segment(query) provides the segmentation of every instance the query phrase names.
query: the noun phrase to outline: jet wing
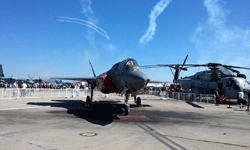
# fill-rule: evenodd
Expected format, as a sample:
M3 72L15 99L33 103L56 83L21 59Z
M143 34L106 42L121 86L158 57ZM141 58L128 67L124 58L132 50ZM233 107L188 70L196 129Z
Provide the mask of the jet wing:
M85 81L89 82L94 81L98 79L97 77L89 77L85 78L79 77L80 78L76 77L69 77L71 78L67 77L53 77L50 79L54 79L67 80L81 81Z
M16 80L16 78L8 77L10 78L6 77L2 77L4 78L0 78L2 79L0 80L5 82L10 83Z

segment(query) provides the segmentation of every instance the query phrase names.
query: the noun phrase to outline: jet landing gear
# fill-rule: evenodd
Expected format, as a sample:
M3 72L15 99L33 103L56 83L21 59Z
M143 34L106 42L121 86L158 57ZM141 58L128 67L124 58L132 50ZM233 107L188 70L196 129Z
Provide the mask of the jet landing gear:
M95 85L92 84L91 87L91 97L89 96L87 96L85 106L88 106L86 107L90 106L91 103L93 98L93 90L95 86Z
M87 96L85 106L89 106L90 105L92 101L90 97L91 96Z
M124 112L124 116L127 116L130 111L130 107L128 103L129 97L129 92L126 92L125 97L125 105Z
M130 111L130 107L128 103L129 97L129 93L130 95L129 91L126 91L125 96L125 102L124 115L127 116ZM136 96L134 96L134 101L138 107L141 105L141 98L139 97L136 98Z
M138 107L141 105L141 98L139 97L136 98L136 96L134 96L134 101Z

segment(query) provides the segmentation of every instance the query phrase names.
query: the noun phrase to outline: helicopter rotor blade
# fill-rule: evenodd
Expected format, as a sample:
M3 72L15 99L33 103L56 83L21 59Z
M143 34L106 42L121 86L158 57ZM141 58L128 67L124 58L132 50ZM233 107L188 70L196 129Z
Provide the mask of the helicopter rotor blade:
M250 70L250 68L244 67L235 66L223 65L224 67L229 68L235 68L242 69L246 69Z
M225 68L237 73L241 73L240 72L234 69L225 67Z
M183 68L183 66L184 66L186 61L188 57L188 54L185 59L181 68Z
M169 67L171 71L173 76L174 76L174 74L171 68L172 67Z

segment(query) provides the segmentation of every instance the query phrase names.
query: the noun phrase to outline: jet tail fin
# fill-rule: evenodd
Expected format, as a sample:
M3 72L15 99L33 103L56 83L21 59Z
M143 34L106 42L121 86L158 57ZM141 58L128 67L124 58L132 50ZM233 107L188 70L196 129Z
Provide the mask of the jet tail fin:
M0 77L4 77L2 66L2 64L0 64Z
M89 61L90 65L92 69L94 76L95 78L96 76L96 75L92 65L90 61L89 59Z

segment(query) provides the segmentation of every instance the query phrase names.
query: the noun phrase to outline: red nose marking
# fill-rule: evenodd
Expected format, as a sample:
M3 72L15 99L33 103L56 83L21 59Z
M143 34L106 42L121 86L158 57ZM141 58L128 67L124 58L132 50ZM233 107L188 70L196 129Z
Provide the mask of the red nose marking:
M148 79L145 85L145 86L149 83L150 79Z
M114 88L112 84L110 79L110 75L106 75L102 77L102 81L104 85L105 89L105 90L110 91L114 90Z

